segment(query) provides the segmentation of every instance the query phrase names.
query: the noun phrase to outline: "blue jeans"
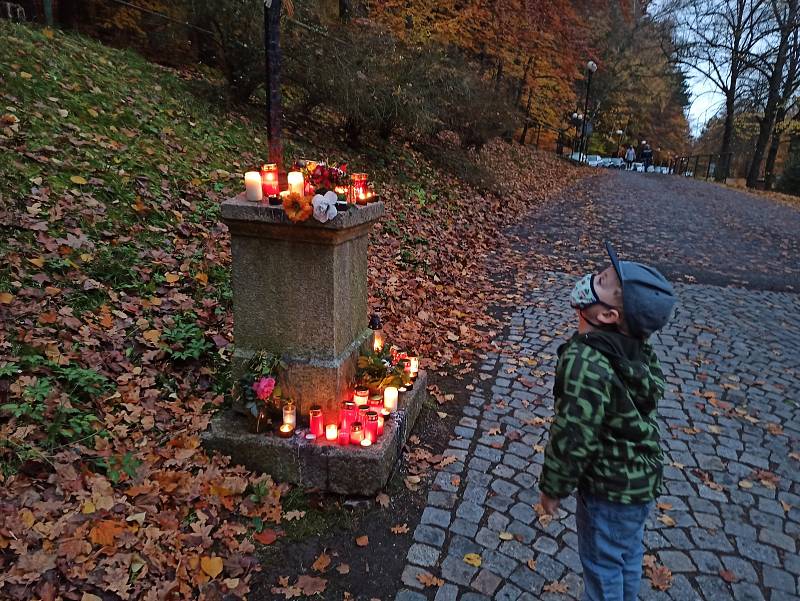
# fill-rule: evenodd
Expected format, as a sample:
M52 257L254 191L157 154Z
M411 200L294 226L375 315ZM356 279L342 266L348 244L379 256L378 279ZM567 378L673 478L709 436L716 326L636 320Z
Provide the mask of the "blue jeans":
M583 601L635 601L638 595L642 571L642 561L644 552L643 537L645 521L653 505L653 501L642 504L620 504L594 496L578 492L576 518L580 558L583 567L585 588Z

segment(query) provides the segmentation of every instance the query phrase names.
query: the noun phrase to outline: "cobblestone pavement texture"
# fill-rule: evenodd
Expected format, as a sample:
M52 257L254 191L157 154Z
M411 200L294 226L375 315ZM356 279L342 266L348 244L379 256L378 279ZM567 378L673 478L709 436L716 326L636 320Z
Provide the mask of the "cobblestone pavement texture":
M674 320L652 340L662 361L669 386L659 410L665 456L665 481L658 507L646 523L646 552L672 571L671 587L657 591L643 578L639 599L673 601L710 600L765 601L800 600L800 347L800 296L777 284L797 277L798 266L770 254L759 263L757 252L717 239L712 211L723 211L722 224L751 219L753 231L775 228L773 234L792 238L773 241L773 249L797 249L800 227L785 233L786 224L797 223L799 212L779 216L786 207L745 211L737 217L729 208L743 201L738 193L727 207L718 206L717 192L692 215L677 216L663 199L646 199L643 192L654 187L649 175L613 182L614 195L589 197L594 213L619 206L632 232L620 248L639 248L638 256L660 256L659 264L674 260L673 279L692 272L702 281L691 245L701 245L697 255L718 244L718 258L730 265L742 265L735 278L760 284L750 288L692 283L676 283L679 303ZM575 320L566 300L576 275L552 272L528 275L532 282L527 305L516 310L494 353L486 358L446 453L458 459L436 474L403 574L397 601L577 599L582 593L581 567L577 551L573 497L566 498L560 518L543 525L534 509L552 405L551 391L557 348L574 328ZM670 236L645 241L653 222L668 224L671 213L678 220L697 220L701 235L677 222ZM553 241L537 227L558 217L538 215L531 229L531 251L544 253ZM425 588L416 577L425 571L440 577L445 585ZM677 249L685 232L688 242L681 255L658 255L661 243ZM543 592L555 580L569 586L566 594ZM483 559L479 568L463 561L466 553L477 553ZM671 189L688 193L695 188L679 180ZM576 210L566 198L556 212ZM747 224L734 227L746 238ZM642 227L632 227L634 217L642 220ZM719 283L718 273L709 275L711 283ZM614 235L619 242L625 229Z

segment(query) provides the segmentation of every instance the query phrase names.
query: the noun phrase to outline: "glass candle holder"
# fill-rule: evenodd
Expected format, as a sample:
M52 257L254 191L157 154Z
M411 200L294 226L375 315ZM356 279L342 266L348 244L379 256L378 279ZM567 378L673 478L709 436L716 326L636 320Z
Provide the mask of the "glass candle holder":
M409 359L411 366L411 370L413 377L414 375L415 378L419 371L419 357L417 356L410 356Z
M287 177L288 187L290 193L295 193L303 197L305 190L304 181L304 177L302 172L297 171L293 171L288 173Z
M364 404L368 403L369 395L369 389L364 386L359 386L355 388L354 397L354 402L358 405Z
M356 403L352 401L342 401L339 418L340 429L349 430L351 424L357 420L357 412Z
M331 441L336 441L338 438L338 429L336 424L329 424L325 426L325 434L326 440Z
M384 391L384 407L391 412L397 411L398 405L398 389L395 387L387 387Z
M318 437L322 436L324 432L323 412L321 406L316 405L309 408L309 415L310 429L311 433Z
M279 428L277 433L279 437L284 438L289 438L293 436L295 429L292 425L284 423Z
M370 409L369 404L358 405L358 412L356 421L360 422L363 427L366 423L366 414Z
M364 433L362 424L360 422L356 422L351 425L350 432L350 440L351 444L359 445L364 438Z
M376 330L378 331L374 331L373 338L373 348L374 352L378 353L383 350L384 342L383 334L381 330Z
M260 172L261 181L263 196L268 198L273 197L277 197L279 194L279 189L278 168L276 163L269 163L262 165Z
M255 171L245 172L245 177L246 199L249 201L261 201L263 198L263 194L260 173Z
M379 416L378 412L374 411L367 411L366 416L365 437L369 439L373 443L377 441L378 437L378 422Z
M367 195L368 189L367 187L368 173L353 173L351 176L351 193L350 202L364 205L367 204Z
M283 407L283 423L292 426L293 428L296 427L297 422L296 409L296 405L292 402L287 402Z
M345 446L349 445L350 441L350 433L349 429L340 429L338 435L338 444L341 446Z

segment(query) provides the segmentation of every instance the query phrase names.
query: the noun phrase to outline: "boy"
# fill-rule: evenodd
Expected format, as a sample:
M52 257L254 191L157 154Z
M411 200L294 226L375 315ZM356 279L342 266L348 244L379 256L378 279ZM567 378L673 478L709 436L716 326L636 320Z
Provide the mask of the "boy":
M561 500L578 487L576 517L580 559L584 570L584 601L634 601L638 594L642 568L644 524L661 484L662 462L655 406L664 393L664 379L658 360L646 338L668 322L676 300L671 284L655 269L638 263L619 261L609 242L605 242L612 266L597 275L586 275L575 285L570 302L579 317L578 332L558 350L559 357L554 388L555 412L540 482L541 503L545 512L554 515Z

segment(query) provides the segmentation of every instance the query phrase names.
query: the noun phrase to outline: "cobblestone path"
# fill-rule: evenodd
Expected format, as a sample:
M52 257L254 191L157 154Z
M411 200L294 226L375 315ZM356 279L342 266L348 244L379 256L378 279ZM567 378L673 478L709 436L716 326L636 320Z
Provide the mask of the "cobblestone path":
M653 339L670 386L659 407L666 466L662 495L646 526L646 552L673 572L671 586L665 591L651 589L650 581L644 578L639 598L672 601L708 600L765 601L799 600L800 472L800 299L798 293L683 283L676 286L680 302L673 322ZM538 481L552 408L552 384L557 348L576 326L567 298L576 275L549 272L533 276L528 305L517 310L495 352L483 364L471 398L445 454L458 458L436 475L403 572L398 601L576 599L582 594L581 567L577 552L573 496L566 499L559 519L543 525L533 507L538 501ZM757 280L767 287L781 290L759 266L737 270L739 280ZM444 580L443 586L423 587L417 576L426 572ZM544 592L553 581L567 585L567 593ZM481 556L480 568L463 561L467 553ZM797 244L798 231L793 239L774 242L788 249ZM797 265L786 266L793 276Z

